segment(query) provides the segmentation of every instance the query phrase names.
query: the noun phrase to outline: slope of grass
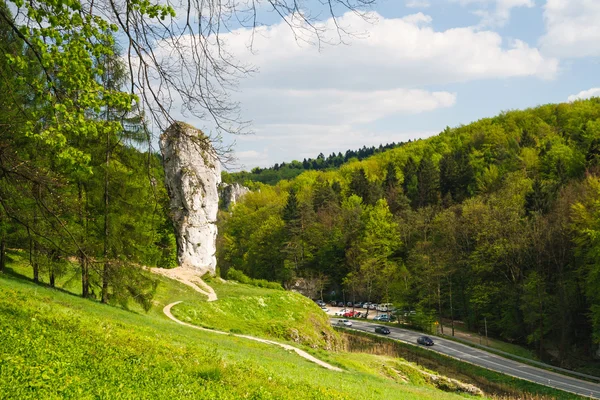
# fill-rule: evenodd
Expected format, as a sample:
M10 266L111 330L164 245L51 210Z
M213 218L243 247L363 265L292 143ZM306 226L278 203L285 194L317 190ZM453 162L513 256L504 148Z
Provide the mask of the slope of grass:
M457 395L442 392L427 384L398 381L371 368L356 368L356 361L339 358L339 364L347 371L342 373L326 370L282 349L233 337L198 331L175 324L157 312L144 314L124 310L79 298L66 292L47 288L5 274L0 276L0 398L108 398L113 399L132 398L305 399L394 399L455 399ZM388 362L379 356L367 356L371 366ZM181 285L171 282L161 295L165 296Z
M304 344L314 348L318 347L330 349L339 347L339 337L331 327L328 316L311 300L297 293L286 291L271 290L242 284L233 281L219 282L215 280L211 284L220 299L216 302L207 302L199 300L185 302L173 308L173 314L179 319L199 326L237 333L249 334L286 340Z

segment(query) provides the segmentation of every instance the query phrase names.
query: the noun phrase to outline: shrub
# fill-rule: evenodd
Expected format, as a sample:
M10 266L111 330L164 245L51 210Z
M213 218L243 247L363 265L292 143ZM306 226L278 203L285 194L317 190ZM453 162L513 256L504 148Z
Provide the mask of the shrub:
M271 282L264 279L254 279L247 276L241 271L234 269L236 268L230 267L227 272L227 279L236 281L241 283L259 287L277 290L284 290L280 283L275 282Z

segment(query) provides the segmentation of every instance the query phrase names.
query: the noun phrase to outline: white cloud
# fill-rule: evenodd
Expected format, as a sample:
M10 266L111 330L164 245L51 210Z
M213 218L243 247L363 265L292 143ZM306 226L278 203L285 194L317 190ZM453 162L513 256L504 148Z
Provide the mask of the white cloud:
M406 7L411 8L429 8L431 5L429 1L427 0L410 0L405 2Z
M548 0L544 8L544 19L546 27L546 34L541 38L540 43L541 48L545 54L562 57L577 57L600 56L600 12L600 1L596 0Z
M479 24L479 28L492 27L503 27L510 19L512 9L522 7L531 8L535 6L534 0L450 0L453 2L457 2L464 6L476 5L477 7L473 14L480 16L481 20Z
M431 17L421 12L390 20L373 13L378 22L372 25L353 14L346 14L338 22L354 32L370 32L365 37L353 39L348 45L326 46L319 51L313 46L297 42L286 23L258 28L254 37L253 52L248 49L252 32L240 29L221 37L228 51L243 63L255 65L259 73L242 81L239 90L231 95L242 104L242 119L253 120L253 129L258 135L237 138L237 149L243 152L243 163L250 167L306 157L313 157L320 152L343 151L350 148L390 141L401 141L392 134L378 135L373 122L395 116L429 112L454 106L458 95L445 89L445 85L480 80L520 78L554 79L558 70L558 60L544 55L521 41L505 42L499 34L470 27L439 31L432 28ZM188 122L206 130L206 121L187 118ZM333 22L327 21L327 28L333 28Z
M590 88L592 89L582 91L577 94L568 96L568 101L571 102L578 100L588 99L592 97L600 97L600 88Z
M456 94L442 91L432 92L416 89L399 89L366 91L342 90L335 89L285 90L271 88L269 89L256 89L245 91L239 96L246 113L259 123L282 124L353 124L363 124L373 122L387 116L399 114L414 114L453 106L456 101ZM258 98L266 101L254 101ZM267 102L269 107L264 107Z
M325 47L319 52L309 45L298 45L286 24L260 28L254 42L255 54L251 54L247 48L249 36L247 31L237 31L226 38L229 49L237 58L260 67L260 74L243 82L243 88L264 87L275 87L291 89L331 88L341 90L388 90L394 88L411 88L427 85L445 84L483 79L522 77L554 78L558 69L558 60L544 56L536 49L521 41L505 42L499 34L489 31L480 31L469 27L436 31L430 25L431 17L419 13L396 19L388 19L375 15L380 22L372 25L353 14L346 14L339 22L357 32L368 31L368 37L353 40L350 45L344 45ZM329 21L330 28L334 25Z

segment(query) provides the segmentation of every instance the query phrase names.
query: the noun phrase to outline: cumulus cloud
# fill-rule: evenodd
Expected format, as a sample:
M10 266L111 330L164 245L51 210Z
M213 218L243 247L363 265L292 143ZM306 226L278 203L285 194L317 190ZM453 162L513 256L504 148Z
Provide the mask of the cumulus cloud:
M375 14L379 22L372 25L353 14L347 14L338 22L357 32L369 31L368 37L354 40L348 45L325 47L319 53L314 47L298 44L284 23L259 29L254 38L254 53L248 52L249 34L245 31L236 31L227 38L228 48L237 58L257 66L261 70L258 75L244 81L243 87L281 87L298 89L319 88L362 90L380 90L394 88L453 83L484 79L523 77L555 78L558 68L558 60L550 57L544 57L539 51L518 40L507 42L498 34L490 31L481 31L468 27L436 31L431 26L431 17L418 13L403 18L387 19ZM328 28L333 28L333 22L327 21Z
M600 88L590 88L592 89L582 91L577 94L568 96L568 101L571 102L578 100L588 99L592 97L600 97Z
M522 7L531 8L535 6L534 0L450 0L453 2L457 2L464 6L477 6L473 14L480 16L481 20L478 27L480 28L491 27L503 27L510 19L512 9Z
M600 55L600 26L598 22L600 18L600 1L594 0L548 0L544 7L544 19L547 31L540 41L541 48L545 54L562 57L583 57Z
M253 36L249 30L239 29L221 37L227 51L243 63L255 65L260 72L242 80L239 90L231 96L241 104L243 119L252 120L256 136L238 138L239 151L255 150L259 153L243 153L248 166L270 163L301 157L279 157L283 150L273 151L275 145L259 146L258 141L278 143L283 140L288 148L312 158L321 151L334 151L334 142L338 151L371 143L375 145L392 138L375 136L370 124L387 117L429 112L455 106L458 94L444 89L444 85L480 80L533 77L540 79L553 79L557 73L559 60L544 55L521 41L505 41L499 34L470 27L434 30L431 17L422 13L391 19L372 14L377 23L371 24L349 12L337 21L352 32L369 32L364 36L352 39L347 45L324 46L320 50L297 39L284 22L259 28ZM335 32L333 21L324 21L324 28ZM202 122L187 118L189 122L202 127ZM308 130L315 133L309 141L305 135ZM256 164L249 162L254 156Z
M456 94L442 91L433 92L416 89L399 89L366 91L330 89L291 90L269 89L245 90L239 97L247 115L251 115L254 120L260 123L281 124L341 124L363 124L373 122L387 116L398 114L414 114L453 106L456 101ZM266 101L254 101L258 98Z

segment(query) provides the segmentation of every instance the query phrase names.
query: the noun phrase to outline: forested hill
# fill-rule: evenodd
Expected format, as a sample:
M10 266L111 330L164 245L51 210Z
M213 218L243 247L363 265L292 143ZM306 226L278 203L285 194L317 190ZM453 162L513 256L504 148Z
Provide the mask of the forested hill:
M251 276L287 283L300 276L313 283L316 296L322 286L326 296L362 301L389 302L418 311L416 323L426 327L441 317L464 320L471 329L482 329L485 317L490 334L534 347L543 358L559 359L564 366L576 362L580 356L591 358L600 339L600 166L600 98L565 104L548 105L521 111L513 111L442 132L439 136L417 141L329 171L307 171L290 181L282 181L273 186L263 185L234 206L232 212L220 215L218 264L223 272L234 266Z
M222 180L226 183L233 183L248 184L248 181L258 182L273 185L284 179L293 179L305 171L312 170L325 170L338 168L346 162L354 160L362 160L371 156L387 150L399 147L405 144L404 142L394 143L383 145L382 143L377 147L373 146L369 147L364 146L358 150L347 150L343 155L339 151L337 155L333 153L326 158L323 153L319 154L316 159L311 158L305 159L302 162L295 160L288 163L283 162L268 168L255 167L250 172L244 171L231 173L225 172L222 173Z

